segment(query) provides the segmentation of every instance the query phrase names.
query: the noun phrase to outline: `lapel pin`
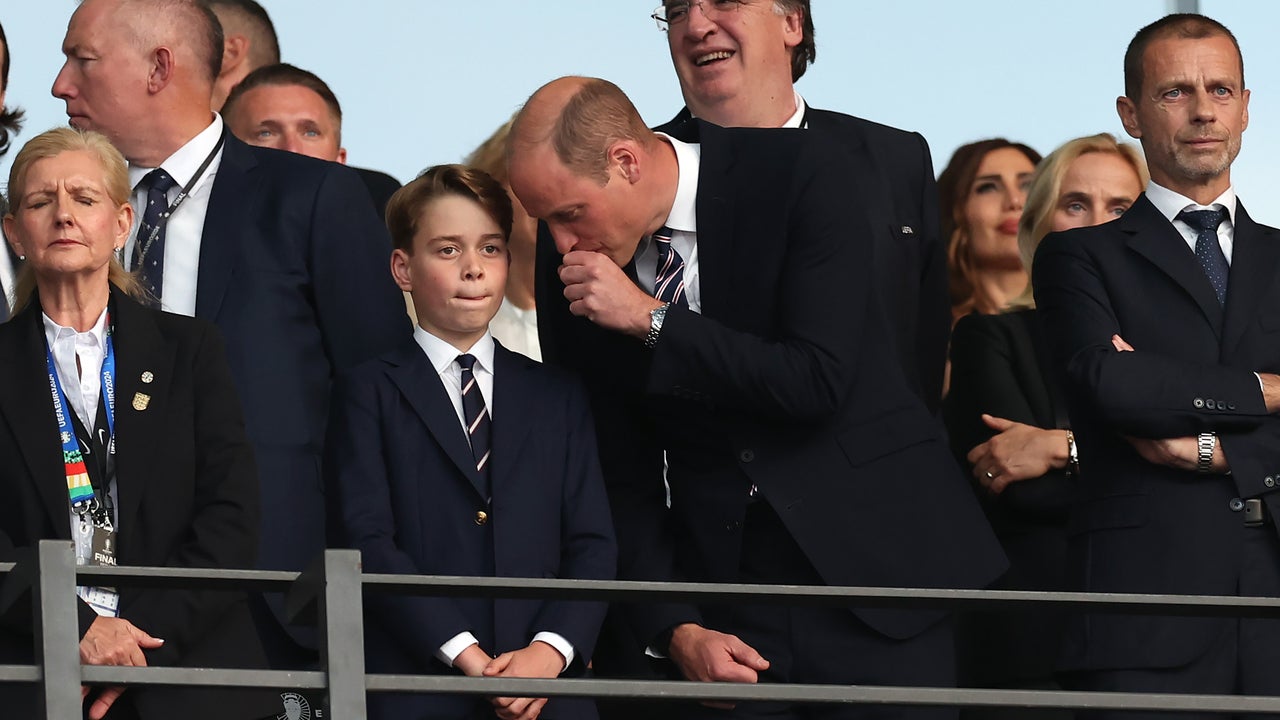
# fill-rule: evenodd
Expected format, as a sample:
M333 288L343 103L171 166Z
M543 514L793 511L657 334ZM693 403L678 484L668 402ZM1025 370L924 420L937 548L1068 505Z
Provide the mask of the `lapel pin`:
M902 234L914 234L914 231L912 227L908 225L904 225L901 229Z
M148 407L151 397L143 393L139 392L134 395L132 402L132 405L135 410L142 411Z
M141 376L141 381L146 384L153 382L154 376L151 371L144 371Z

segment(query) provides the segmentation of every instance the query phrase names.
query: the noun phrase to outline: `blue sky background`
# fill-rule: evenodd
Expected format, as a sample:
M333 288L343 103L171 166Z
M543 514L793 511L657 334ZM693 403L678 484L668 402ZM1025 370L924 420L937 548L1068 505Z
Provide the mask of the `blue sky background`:
M565 74L596 75L619 83L652 125L668 120L683 103L663 38L648 15L659 0L367 0L353 4L307 0L261 0L277 25L285 60L315 72L331 85L344 107L344 141L352 164L384 170L405 181L429 165L460 160L506 118L543 82ZM1168 11L1169 0L972 0L813 0L819 59L797 86L811 104L919 131L928 138L939 170L957 146L984 137L1005 136L1046 152L1070 137L1105 131L1123 135L1113 104L1121 90L1123 49L1137 29ZM1239 0L1200 0L1201 11L1222 21L1238 35L1245 56L1247 85L1252 89L1251 122L1233 177L1239 193L1257 220L1280 225L1276 166L1280 163L1280 48L1273 36L1280 23L1280 3ZM48 92L62 61L59 48L75 3L71 0L5 0L0 9L13 57L8 101L26 108L29 122L21 138L65 122L63 103Z

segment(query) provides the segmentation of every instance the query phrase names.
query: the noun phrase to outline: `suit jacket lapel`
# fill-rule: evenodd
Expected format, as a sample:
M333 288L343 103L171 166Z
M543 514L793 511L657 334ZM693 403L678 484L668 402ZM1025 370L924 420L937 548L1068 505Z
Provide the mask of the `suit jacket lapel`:
M168 433L167 420L175 362L175 351L163 338L152 315L130 299L113 290L113 321L116 325L114 340L117 371L115 398L116 475L119 504L118 514L122 548L139 522L139 505L151 480L163 481L165 468L156 466L158 454L149 450L153 444L163 442ZM143 383L143 373L149 373L150 382Z
M1198 306L1218 337L1222 338L1223 310L1203 269L1179 232L1143 194L1127 212L1116 222L1120 231L1128 235L1128 245L1159 268L1188 293Z
M1258 305L1275 279L1280 258L1280 240L1270 228L1265 228L1252 221L1242 205L1238 205L1235 217L1232 260L1229 277L1224 328L1221 346L1222 358L1227 358L1239 343L1249 324L1255 317Z
M257 184L256 160L247 145L225 131L225 144L214 182L201 241L197 283L196 316L214 321L235 273L237 262L242 254L240 248L245 234L243 220L245 209L252 205L259 196Z
M0 356L0 371L7 380L0 388L0 411L17 439L22 459L55 528L63 539L70 539L69 505L61 447L48 379L45 344L39 303L35 300L10 322L12 326L6 329L22 333L20 343L5 345Z
M735 162L733 149L719 128L699 121L700 161L696 203L698 266L702 314L716 318L723 309L717 304L730 296L732 240L734 229L732 170Z
M492 421L492 452L490 469L492 485L495 493L518 477L522 470L528 471L514 460L523 455L520 450L532 427L533 420L539 416L536 404L531 396L529 370L533 366L530 361L523 361L512 352L498 344L495 349L494 372L494 405L501 399L503 412Z
M389 358L391 364L388 374L445 453L476 490L477 494L484 498L484 485L475 467L475 460L452 402L445 390L434 367L416 342L411 339L400 346Z

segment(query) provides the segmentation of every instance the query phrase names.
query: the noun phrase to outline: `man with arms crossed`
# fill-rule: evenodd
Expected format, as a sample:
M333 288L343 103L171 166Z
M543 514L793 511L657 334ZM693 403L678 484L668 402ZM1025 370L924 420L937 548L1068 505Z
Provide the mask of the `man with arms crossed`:
M1081 477L1067 566L1081 589L1089 591L1221 595L1280 596L1280 544L1273 519L1279 499L1273 491L1280 476L1280 418L1280 337L1273 332L1280 316L1280 231L1253 222L1236 196L1229 173L1248 123L1249 99L1238 42L1222 24L1200 15L1170 15L1138 31L1125 56L1125 93L1116 103L1127 132L1140 140L1152 175L1148 189L1122 217L1105 225L1049 236L1040 247L1034 265L1034 288L1052 351L1070 383L1072 425L1079 440ZM1074 618L1064 642L1064 667L1084 689L1144 692L1280 694L1280 622L1275 620L1091 614ZM1145 718L1142 714L1100 712L1087 717Z

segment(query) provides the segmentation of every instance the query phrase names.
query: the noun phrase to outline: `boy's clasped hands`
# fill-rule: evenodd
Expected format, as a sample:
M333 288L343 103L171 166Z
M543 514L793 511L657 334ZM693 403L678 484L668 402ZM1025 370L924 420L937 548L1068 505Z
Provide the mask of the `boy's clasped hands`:
M504 653L493 659L474 643L458 655L453 665L470 677L495 677L556 678L565 668L565 659L552 645L539 641L535 641L523 649ZM536 720L547 702L547 698L503 697L494 697L490 699L495 709L497 717L503 720Z

